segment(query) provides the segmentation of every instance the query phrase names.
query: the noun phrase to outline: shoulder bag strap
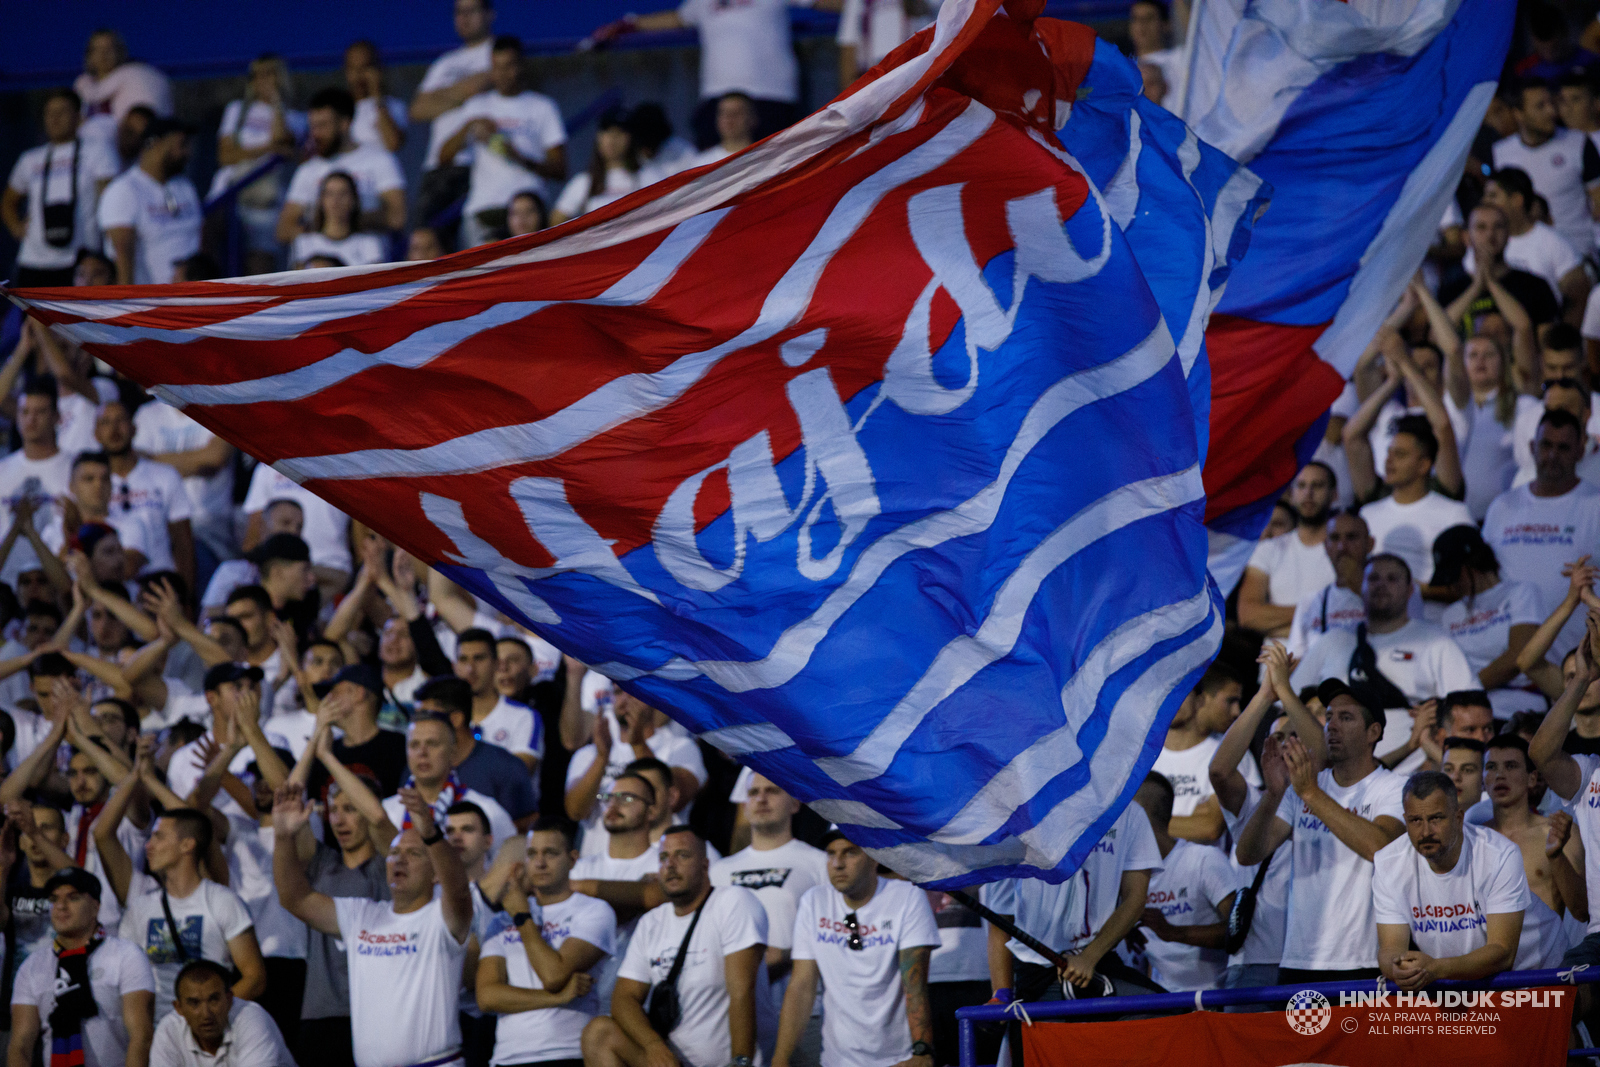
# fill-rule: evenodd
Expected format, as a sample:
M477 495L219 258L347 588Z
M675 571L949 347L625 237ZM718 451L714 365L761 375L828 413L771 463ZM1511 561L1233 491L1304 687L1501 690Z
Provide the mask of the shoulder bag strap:
M709 900L712 891L708 891L707 896L697 908L687 931L679 947L672 967L664 980L663 985L675 987L676 983L684 965L688 948L702 913Z

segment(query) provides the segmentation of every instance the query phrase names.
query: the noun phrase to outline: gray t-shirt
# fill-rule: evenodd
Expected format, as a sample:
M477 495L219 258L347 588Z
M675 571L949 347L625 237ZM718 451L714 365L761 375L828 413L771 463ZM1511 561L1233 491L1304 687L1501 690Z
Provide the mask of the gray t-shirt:
M350 1015L347 953L343 940L308 928L306 961L307 967L302 1012L303 1019L337 1018ZM340 850L319 842L307 872L312 889L331 897L355 897L378 901L390 900L384 858L375 855L357 868L346 867Z

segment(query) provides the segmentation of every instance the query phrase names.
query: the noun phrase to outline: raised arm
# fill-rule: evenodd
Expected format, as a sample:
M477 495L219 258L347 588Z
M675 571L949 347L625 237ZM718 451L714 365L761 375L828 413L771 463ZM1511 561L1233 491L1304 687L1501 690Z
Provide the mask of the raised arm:
M1530 317L1521 303L1491 275L1485 272L1485 285L1498 310L1512 331L1513 366L1519 377L1524 377L1530 392L1538 389L1541 382L1537 345L1537 333Z
M1386 352L1386 360L1398 363L1405 381L1408 398L1414 400L1424 409L1424 413L1434 432L1438 445L1438 453L1432 474L1449 493L1459 496L1465 489L1454 428L1439 393L1424 377L1400 338L1396 336Z
M583 712L581 701L582 681L587 672L587 666L572 656L563 655L563 669L565 673L565 684L559 722L560 742L569 751L574 752L589 740L593 727L592 721L594 717Z
M369 824L369 836L380 855L387 855L397 831L379 799L362 780L333 754L330 731L320 729L308 751L315 745L316 755L342 793L349 798Z
M1292 786L1310 813L1321 821L1336 838L1364 860L1371 861L1378 850L1404 833L1404 826L1391 815L1380 815L1371 821L1347 810L1322 790L1318 782L1318 765L1298 737L1290 737L1283 746L1284 758L1288 765Z
M280 903L288 911L314 929L334 937L340 937L336 907L331 897L313 890L308 879L302 862L295 851L294 840L302 829L309 825L310 813L302 787L288 784L275 791L273 813L275 835L273 865L274 881Z
M1569 578L1569 587L1563 599L1521 648L1517 656L1517 667L1538 685L1548 699L1555 700L1565 688L1560 669L1547 661L1546 657L1558 636L1586 594L1592 597L1594 583L1600 579L1600 568L1589 563L1590 556L1586 555L1564 568Z
M1400 370L1391 362L1385 361L1385 381L1365 399L1355 414L1346 424L1342 434L1342 439L1351 474L1352 490L1358 502L1368 499L1379 485L1379 478L1368 436L1385 404L1393 397L1401 382Z
M133 864L117 835L117 831L128 810L135 793L143 789L140 775L143 768L148 765L149 749L142 747L135 765L113 791L92 825L92 832L104 873L120 905L126 906L128 892L133 872Z
M1600 636L1594 615L1587 617L1586 637L1577 650L1574 673L1529 743L1529 757L1549 786L1564 800L1572 802L1582 784L1578 762L1562 748L1582 696L1600 673L1596 669L1594 651Z
M597 798L599 787L603 779L613 742L608 723L604 717L597 715L592 718L593 745L595 749L594 760L573 785L566 790L564 804L567 815L575 821L581 821L589 816L599 802Z
M0 804L22 799L27 790L38 787L55 763L58 749L65 737L68 721L68 714L64 705L57 705L48 734L28 756L0 784Z
M1225 733L1208 766L1208 775L1219 804L1235 817L1239 814L1248 796L1248 783L1238 768L1249 752L1251 743L1273 701L1274 693L1271 685L1260 685L1246 707ZM1275 642L1268 642L1258 661L1265 662L1268 648L1283 647Z
M469 593L439 572L430 568L427 577L429 600L439 614L456 634L473 627L476 616L476 603Z
M1288 770L1283 757L1281 746L1275 738L1268 736L1263 750L1261 768L1264 784L1263 797L1239 832L1234 855L1240 865L1248 867L1264 861L1292 835L1292 826L1277 816L1277 809L1288 787Z
M1463 360L1463 347L1459 332L1435 298L1419 278L1414 278L1410 285L1410 291L1418 304L1423 308L1429 323L1429 335L1444 357L1444 383L1447 392L1458 408L1465 408L1471 396L1470 386Z
M148 594L158 616L171 630L176 638L191 645L208 667L230 661L230 656L217 641L205 634L189 620L183 609L182 603L169 582L163 580L149 585Z
M426 841L432 841L428 849L439 883L443 916L448 929L458 942L465 942L471 931L473 908L468 878L459 856L436 826L433 810L414 787L403 787L398 791L401 801L419 835Z

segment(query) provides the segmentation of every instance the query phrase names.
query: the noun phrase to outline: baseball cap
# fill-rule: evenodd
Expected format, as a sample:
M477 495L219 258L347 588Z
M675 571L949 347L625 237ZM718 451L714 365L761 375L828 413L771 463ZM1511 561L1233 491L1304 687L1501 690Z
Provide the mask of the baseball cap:
M340 682L351 682L371 692L381 700L383 695L383 685L381 676L376 668L364 663L355 663L342 668L331 680L316 684L313 689L318 697L326 697Z
M294 562L309 562L310 558L308 545L301 537L288 533L277 533L267 538L247 555L248 560L259 567L271 560L282 560Z
M1432 548L1434 568L1431 584L1438 586L1450 586L1458 581L1464 566L1483 563L1485 554L1492 566L1494 556L1484 541L1480 532L1474 526L1458 525L1442 531L1436 538Z
M1384 709L1371 707L1369 703L1353 691L1348 684L1337 678L1326 678L1318 685L1316 694L1325 707L1330 707L1333 699L1341 695L1350 697L1365 708L1374 718L1378 725L1385 726L1387 718Z
M48 879L43 888L44 895L49 898L58 887L69 886L98 900L102 894L102 886L98 877L82 868L74 867L67 867L58 870Z
M238 662L227 662L213 665L204 676L204 690L208 692L218 689L221 685L248 679L259 683L264 677L264 673L260 667Z

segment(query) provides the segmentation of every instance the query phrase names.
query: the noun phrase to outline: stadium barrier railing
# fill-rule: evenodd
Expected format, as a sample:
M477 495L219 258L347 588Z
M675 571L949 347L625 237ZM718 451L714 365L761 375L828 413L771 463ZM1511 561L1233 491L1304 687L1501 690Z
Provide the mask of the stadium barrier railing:
M1285 1004L1302 989L1318 992L1336 1003L1339 993L1373 993L1381 988L1393 995L1396 987L1368 980L1214 990L1024 1003L1022 1010L1011 1005L989 1004L957 1009L960 1067L979 1067L976 1056L976 1026L987 1023L1006 1023L1026 1018L1031 1021L1067 1021L1086 1016L1098 1017L1127 1015L1176 1014L1188 1011L1212 1011L1238 1005ZM1470 981L1440 981L1429 986L1427 991L1517 989L1556 985L1574 985L1600 982L1600 968L1578 968L1503 972L1489 979ZM1568 1059L1600 1056L1600 1047L1569 1050Z
M223 277L236 277L241 273L244 249L244 238L242 224L234 208L239 195L246 187L280 167L288 165L290 161L282 156L269 153L243 175L203 202L202 214L208 217L220 209L227 212L227 234L222 260L219 264Z

